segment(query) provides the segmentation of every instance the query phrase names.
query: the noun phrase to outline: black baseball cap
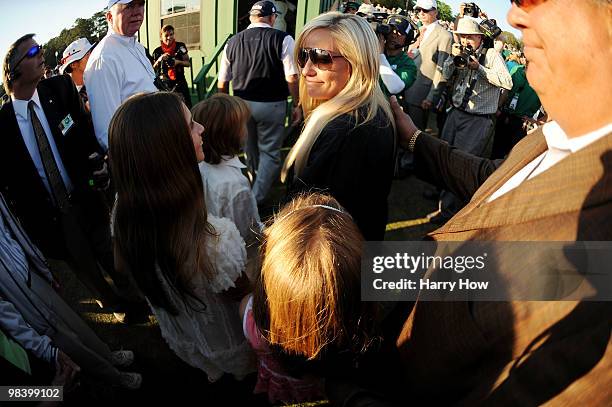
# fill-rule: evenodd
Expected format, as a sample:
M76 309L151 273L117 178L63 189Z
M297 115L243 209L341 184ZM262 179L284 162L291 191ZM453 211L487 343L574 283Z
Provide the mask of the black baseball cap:
M269 16L273 14L281 14L277 10L274 4L270 1L264 0L266 1L259 1L253 4L249 12L250 15L262 17Z

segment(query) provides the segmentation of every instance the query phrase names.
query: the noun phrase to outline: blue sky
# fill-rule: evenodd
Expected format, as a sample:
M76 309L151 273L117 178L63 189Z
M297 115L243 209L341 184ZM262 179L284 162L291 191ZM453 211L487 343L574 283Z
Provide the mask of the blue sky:
M518 38L520 38L520 31L513 28L508 24L506 16L511 6L510 0L478 0L480 1L475 1L478 6L487 13L488 17L491 18L496 19L498 24L502 30L511 32ZM442 0L452 8L453 14L457 14L461 3L468 2L465 0Z
M59 34L62 29L70 27L77 18L89 18L96 12L101 10L107 5L107 0L24 0L20 1L10 0L0 0L1 9L0 18L0 25L2 29L2 36L0 36L0 58L3 59L10 44L16 39L25 34L33 32L37 34L37 41L42 44ZM519 37L519 32L510 27L506 19L506 14L510 7L510 0L481 0L476 2L486 11L490 18L495 18L502 29L513 33ZM452 7L454 13L457 13L459 5L465 0L443 0Z
M2 27L2 36L0 36L0 56L3 60L10 44L23 35L29 33L37 33L36 40L42 44L56 36L65 28L69 28L77 18L88 18L106 6L108 0L0 0L1 9L0 18L0 27Z

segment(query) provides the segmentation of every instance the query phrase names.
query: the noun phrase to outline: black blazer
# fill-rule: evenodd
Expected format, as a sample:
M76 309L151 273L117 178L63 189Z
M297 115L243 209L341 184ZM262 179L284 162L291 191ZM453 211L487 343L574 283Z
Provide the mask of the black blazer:
M0 127L2 131L0 138L0 188L6 199L12 212L17 216L30 237L47 256L64 258L65 253L58 211L53 205L50 196L37 172L36 168L24 142L17 122L12 102L8 101L0 109ZM60 156L73 185L72 200L86 205L88 216L103 216L104 206L99 195L88 186L91 170L88 158L90 154L102 151L95 137L91 120L70 77L63 75L41 81L37 87L40 101L52 132ZM60 123L69 113L75 124L63 135L60 128Z
M329 122L321 132L314 144L301 174L293 180L289 186L289 198L299 193L316 191L326 193L334 197L351 215L366 240L381 241L384 237L388 214L388 204L387 200L391 187L395 165L395 135L391 123L380 109L372 120L357 126L354 117L348 114L342 115ZM359 114L366 114L363 109Z

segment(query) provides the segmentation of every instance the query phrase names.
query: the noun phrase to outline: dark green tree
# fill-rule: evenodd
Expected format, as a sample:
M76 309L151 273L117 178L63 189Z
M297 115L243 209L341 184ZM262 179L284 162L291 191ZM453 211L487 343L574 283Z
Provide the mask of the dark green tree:
M80 18L76 20L71 28L62 30L58 36L51 39L44 46L44 53L45 63L49 66L54 67L60 63L63 51L70 43L79 38L87 38L91 43L96 42L103 38L107 31L107 24L102 10L91 17L87 19Z

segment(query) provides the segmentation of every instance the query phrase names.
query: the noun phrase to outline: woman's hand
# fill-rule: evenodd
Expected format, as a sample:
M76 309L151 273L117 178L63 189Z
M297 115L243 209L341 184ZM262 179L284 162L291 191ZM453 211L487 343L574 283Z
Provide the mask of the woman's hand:
M406 149L408 148L408 144L413 134L418 130L409 115L407 115L397 101L397 99L395 96L391 96L390 101L391 106L395 120L396 126L399 142L402 147Z

